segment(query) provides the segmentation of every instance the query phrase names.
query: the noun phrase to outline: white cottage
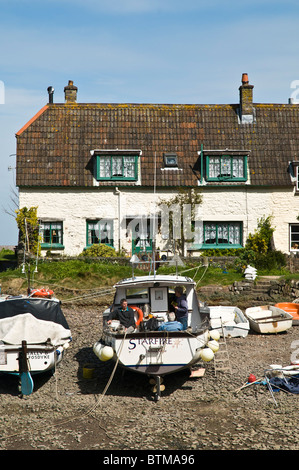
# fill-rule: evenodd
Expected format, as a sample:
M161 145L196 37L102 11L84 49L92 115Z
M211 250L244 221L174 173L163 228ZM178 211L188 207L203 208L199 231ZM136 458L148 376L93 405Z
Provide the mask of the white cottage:
M298 173L299 136L297 130L299 123L299 107L295 104L265 104L253 103L253 86L249 84L247 73L243 74L237 104L218 105L150 104L90 104L77 102L77 88L71 80L65 88L65 103L54 103L52 87L48 87L49 101L17 134L17 182L20 208L37 206L43 242L42 247L43 253L49 250L71 256L76 255L95 243L105 243L119 249L124 248L130 253L152 251L153 231L159 227L157 243L160 249L169 249L169 234L166 226L167 218L159 203L161 199L170 200L180 189L201 191L202 203L197 206L192 221L186 206L186 229L195 226L194 240L185 247L190 254L210 248L236 248L244 246L248 234L256 229L258 219L271 215L275 226L274 241L276 249L287 253L299 251L299 196ZM174 214L178 216L177 207L172 207Z

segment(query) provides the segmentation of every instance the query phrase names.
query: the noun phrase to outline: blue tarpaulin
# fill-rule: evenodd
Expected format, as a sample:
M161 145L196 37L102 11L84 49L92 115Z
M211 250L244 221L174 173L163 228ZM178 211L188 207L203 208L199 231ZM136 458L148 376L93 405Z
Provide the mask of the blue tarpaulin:
M299 376L294 376L290 378L284 378L274 377L269 380L270 383L273 388L277 387L282 390L290 393L299 394Z

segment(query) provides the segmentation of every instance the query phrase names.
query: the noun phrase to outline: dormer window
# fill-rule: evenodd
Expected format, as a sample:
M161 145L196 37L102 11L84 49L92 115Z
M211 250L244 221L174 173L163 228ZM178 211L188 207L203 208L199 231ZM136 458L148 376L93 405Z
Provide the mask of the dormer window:
M166 153L168 154L164 154L164 166L170 168L174 168L178 167L178 162L177 155L174 153Z
M207 156L207 181L247 181L247 158L243 156L221 155L217 156Z
M201 177L201 183L205 180L208 182L246 182L248 177L247 174L247 162L250 151L248 150L222 149L206 150L202 149L199 153L200 157L199 161Z
M137 150L136 151L130 150L131 151L123 150L110 150L100 151L96 150L92 152L95 157L95 176L98 181L136 181L138 178L138 158L141 152Z

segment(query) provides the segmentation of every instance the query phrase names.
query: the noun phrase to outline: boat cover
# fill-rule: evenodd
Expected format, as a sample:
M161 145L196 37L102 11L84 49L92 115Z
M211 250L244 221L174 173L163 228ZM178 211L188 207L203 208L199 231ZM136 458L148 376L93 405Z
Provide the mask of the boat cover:
M70 339L71 335L67 322L62 312L59 302L45 299L35 298L26 298L21 298L11 299L0 302L0 341L8 344L19 345L25 340L29 344L40 344L46 342L49 338L52 344L56 346L65 342Z
M298 394L299 394L299 376L288 378L284 378L274 377L270 379L270 382L273 387L278 387L278 388L291 393Z

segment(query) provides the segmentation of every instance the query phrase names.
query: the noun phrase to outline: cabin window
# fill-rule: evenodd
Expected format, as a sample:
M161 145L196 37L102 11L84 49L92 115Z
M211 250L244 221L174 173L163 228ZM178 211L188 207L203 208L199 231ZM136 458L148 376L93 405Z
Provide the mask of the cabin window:
M216 155L218 156L207 156L206 163L206 177L207 181L247 181L247 156Z
M94 244L99 244L99 243L108 245L113 247L114 242L113 237L113 220L102 219L100 220L93 220L87 221L87 241L86 246L90 246Z
M128 288L130 289L126 289L126 298L127 300L138 299L138 300L143 299L148 299L148 289L146 288Z
M63 248L63 226L62 222L40 222L41 248L46 249L52 249L57 248L59 249Z
M290 224L290 251L295 252L299 251L299 224Z
M97 180L129 180L133 181L137 180L138 170L137 172L138 164L138 155L96 155L96 172Z

